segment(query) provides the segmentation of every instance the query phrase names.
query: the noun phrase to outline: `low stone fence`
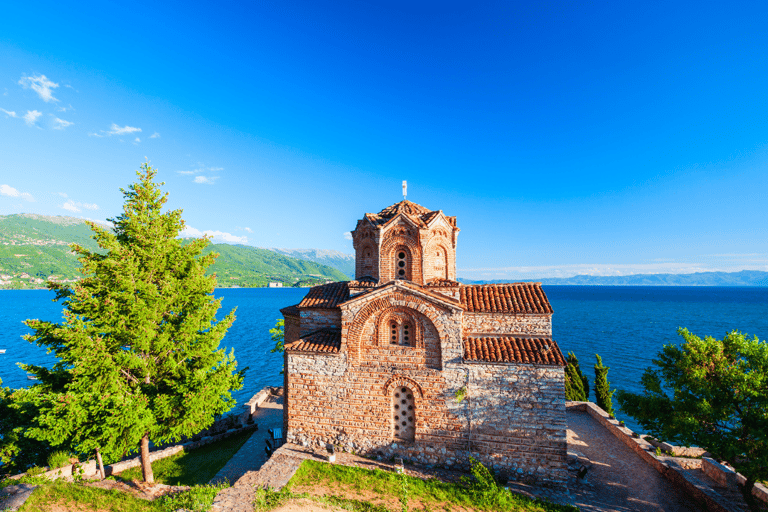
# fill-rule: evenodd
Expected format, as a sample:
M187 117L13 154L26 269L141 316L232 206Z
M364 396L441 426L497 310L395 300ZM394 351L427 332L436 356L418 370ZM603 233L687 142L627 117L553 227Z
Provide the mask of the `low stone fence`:
M189 451L219 441L236 434L257 428L256 424L252 424L229 430L220 434L204 437L198 440L175 445L150 452L150 458L151 462L169 457L176 454ZM36 476L41 476L51 480L68 477L75 478L79 477L87 480L99 479L98 465L94 459L86 462L81 462L46 471ZM139 456L104 466L106 476L117 474L134 467L140 466L141 462ZM23 473L9 477L13 479L19 479L27 475Z
M150 453L150 461L153 462L183 452L192 450L221 440L241 432L258 429L253 420L254 415L259 406L272 394L273 388L267 387L258 392L243 406L245 410L241 414L225 416L216 421L212 426L195 436L189 441L164 448L155 450ZM90 460L47 471L36 476L42 476L50 480L67 477L72 478L96 479L100 478L97 464L95 460ZM104 466L106 476L117 474L134 467L140 466L140 456ZM26 472L9 477L16 480L26 476Z
M708 477L724 486L744 483L746 478L731 469L704 455L709 455L700 448L683 448L652 440L645 440L615 419L611 419L608 414L592 402L577 402L567 401L566 409L586 412L645 461L669 480L683 488L710 511L724 512L730 509L726 503L722 503L722 497L706 487L686 477L685 469L701 469ZM768 490L763 484L755 484L752 494L768 504ZM674 456L655 456L656 447ZM701 458L686 458L691 457L701 456ZM700 455L687 455L695 453Z

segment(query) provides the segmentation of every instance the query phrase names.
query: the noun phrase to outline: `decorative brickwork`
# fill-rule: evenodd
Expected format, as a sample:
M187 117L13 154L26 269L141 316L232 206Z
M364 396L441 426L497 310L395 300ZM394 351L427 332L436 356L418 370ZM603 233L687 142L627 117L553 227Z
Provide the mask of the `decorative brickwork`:
M295 308L285 308L286 344L284 425L288 441L321 447L330 442L360 453L401 456L423 463L467 467L471 456L495 468L552 482L564 481L566 452L563 354L551 336L551 307L539 283L480 286L465 286L455 281L456 219L404 200L376 214L365 214L352 234L356 255L356 281L314 287Z

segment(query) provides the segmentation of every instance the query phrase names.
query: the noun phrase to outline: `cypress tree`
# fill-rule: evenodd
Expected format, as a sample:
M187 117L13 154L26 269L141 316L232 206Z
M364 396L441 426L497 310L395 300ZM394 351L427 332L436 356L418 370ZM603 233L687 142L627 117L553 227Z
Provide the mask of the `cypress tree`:
M114 231L89 222L101 251L95 253L74 244L71 249L78 255L84 277L72 286L49 282L48 286L65 305L63 324L28 319L26 323L35 332L26 339L48 347L60 359L51 369L23 364L23 368L37 376L40 382L29 392L40 412L29 436L56 444L67 444L78 452L118 459L125 453L140 451L144 481L154 482L149 456L149 442L160 444L191 436L212 425L214 416L226 412L235 404L230 392L242 388L243 371L237 372L235 357L218 346L235 319L234 310L217 323L216 314L222 300L212 297L217 278L204 274L217 255L200 255L209 242L205 237L185 244L177 237L184 226L180 210L160 211L168 198L154 181L156 171L145 163L137 173L139 181L122 191L125 199L123 214L112 220Z
M610 390L610 384L607 379L607 375L610 368L603 365L601 358L598 354L595 354L597 362L594 367L595 375L595 386L596 404L610 415L614 414L612 403L612 396L614 391Z
M577 358L573 352L569 352L565 362L567 362L565 372L565 388L566 400L575 401L587 401L587 396L584 389L584 382L583 375L579 368L579 363Z

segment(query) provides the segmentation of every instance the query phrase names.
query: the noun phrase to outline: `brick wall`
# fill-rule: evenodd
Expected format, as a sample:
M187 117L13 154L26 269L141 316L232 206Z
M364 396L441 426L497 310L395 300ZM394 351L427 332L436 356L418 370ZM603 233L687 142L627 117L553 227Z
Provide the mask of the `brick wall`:
M552 332L552 328L551 315L519 315L484 313L473 313L465 312L463 316L463 327L465 335L472 334L507 334L512 333L528 335L542 335L551 336Z
M301 335L300 332L300 317L292 315L284 315L284 341L286 344L295 341L299 339Z
M566 478L565 466L566 450L563 369L517 365L457 365L442 371L404 363L408 357L400 349L383 359L378 349L362 364L350 366L344 356L288 356L289 387L286 396L288 414L286 428L289 441L320 446L333 442L356 452L387 457L397 454L421 463L466 467L471 455L494 469L505 469L516 475L533 475L541 481L562 481ZM415 442L404 442L395 438L394 393L403 389L413 394L415 409ZM467 397L459 404L455 398L457 390L466 385Z
M303 308L300 313L301 317L300 336L304 336L321 328L335 328L337 329L341 327L341 313L339 309Z
M289 441L323 446L327 443L335 443L357 452L388 457L397 454L422 463L466 467L471 455L492 467L509 470L519 475L533 475L543 481L560 481L565 478L565 430L564 377L562 368L525 365L466 364L462 362L461 328L463 311L459 307L443 306L396 283L394 287L361 296L342 305L342 350L336 355L287 354L285 427ZM391 345L381 331L393 314L408 314L419 327L414 346ZM409 442L397 439L394 396L404 388L414 407L415 439ZM466 399L460 403L456 400L456 391L465 386L468 392Z

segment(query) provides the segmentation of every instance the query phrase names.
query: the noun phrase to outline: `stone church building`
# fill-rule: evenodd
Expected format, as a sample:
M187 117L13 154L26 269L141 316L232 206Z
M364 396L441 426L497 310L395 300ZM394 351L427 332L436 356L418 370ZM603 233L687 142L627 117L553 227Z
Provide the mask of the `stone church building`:
M532 475L539 480L556 482L566 479L566 425L564 391L564 357L552 337L552 308L539 283L464 285L456 282L457 219L404 200L374 214L365 214L352 233L356 257L356 280L312 287L299 304L282 309L285 320L285 390L284 425L287 441L320 446L332 443L359 453L388 457L398 455L415 462L466 467L470 456L511 475Z

